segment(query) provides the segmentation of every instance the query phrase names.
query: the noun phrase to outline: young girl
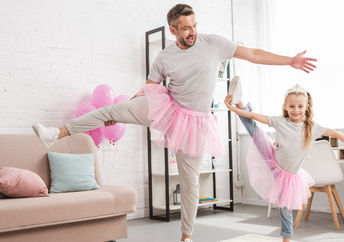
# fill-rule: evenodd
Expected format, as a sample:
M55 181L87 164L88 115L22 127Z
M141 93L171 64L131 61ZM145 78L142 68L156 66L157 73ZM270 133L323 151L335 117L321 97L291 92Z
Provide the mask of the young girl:
M314 184L313 180L307 172L301 168L304 159L311 146L311 142L322 135L327 136L335 137L344 142L344 134L331 129L325 128L313 122L312 101L311 95L303 88L299 85L295 85L287 91L282 109L282 116L268 116L251 112L250 104L245 106L240 100L233 100L233 97L241 97L239 89L231 90L232 95L228 95L224 101L229 110L234 112L239 115L240 119L253 140L255 147L248 152L247 165L249 173L250 183L258 194L264 199L268 200L280 208L281 224L281 236L283 236L283 242L288 242L292 236L293 232L293 227L292 210L299 210L311 195L308 188ZM273 127L276 131L276 139L274 144L257 126L255 120ZM235 83L230 86L241 86L237 83ZM231 103L237 103L234 107ZM235 82L239 82L236 78Z

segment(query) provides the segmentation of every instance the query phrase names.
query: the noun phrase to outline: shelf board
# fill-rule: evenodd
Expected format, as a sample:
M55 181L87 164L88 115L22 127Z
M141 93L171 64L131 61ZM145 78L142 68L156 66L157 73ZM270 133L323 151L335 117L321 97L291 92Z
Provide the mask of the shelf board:
M332 147L333 150L344 150L344 146L340 146L338 147Z
M233 201L229 199L219 199L218 201L206 203L200 203L199 202L198 207L204 207L211 206L215 204L228 204ZM170 209L171 211L176 210L178 210L182 207L179 205L170 205ZM165 205L156 205L158 206L153 206L153 208L157 209L161 209L165 210L166 209Z
M200 174L208 174L220 172L229 172L233 170L229 169L210 169L208 170L202 170L201 169ZM163 176L166 174L163 172L153 172L152 175L159 176ZM170 173L169 176L179 176L179 173L177 172L172 172L174 173Z
M344 159L340 159L342 160L338 160L339 163L344 163Z

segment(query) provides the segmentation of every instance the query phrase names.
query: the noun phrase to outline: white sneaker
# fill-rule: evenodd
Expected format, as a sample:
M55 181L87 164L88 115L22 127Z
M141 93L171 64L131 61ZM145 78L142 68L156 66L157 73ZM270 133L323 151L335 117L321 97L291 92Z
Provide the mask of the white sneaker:
M41 124L42 123L38 123L32 126L32 127L35 133L43 143L46 147L47 149L54 145L58 139L59 133L60 135L60 131L58 128L54 127L46 127Z
M188 238L184 239L185 240L180 242L192 242L192 240L193 239Z
M239 76L234 76L230 82L229 89L229 94L232 95L232 99L231 104L236 104L240 103L242 96L242 91L241 84Z

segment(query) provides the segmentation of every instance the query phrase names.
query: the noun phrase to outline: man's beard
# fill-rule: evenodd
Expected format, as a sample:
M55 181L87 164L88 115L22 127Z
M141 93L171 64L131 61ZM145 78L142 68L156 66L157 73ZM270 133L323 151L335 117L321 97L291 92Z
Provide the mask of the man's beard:
M192 44L188 44L185 39L181 38L178 39L179 43L186 47L190 47L194 46L194 45L196 41L197 36L196 33L194 36L194 40ZM189 35L187 38L190 37Z

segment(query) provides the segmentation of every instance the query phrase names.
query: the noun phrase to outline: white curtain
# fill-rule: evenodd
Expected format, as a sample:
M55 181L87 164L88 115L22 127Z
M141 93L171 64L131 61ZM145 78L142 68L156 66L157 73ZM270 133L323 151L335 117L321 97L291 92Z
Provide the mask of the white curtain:
M256 112L260 112L270 115L280 115L285 91L295 83L300 83L312 94L314 102L315 121L325 126L333 128L344 128L344 98L344 69L343 65L344 47L344 37L343 30L344 16L343 12L344 2L337 0L262 0L258 1L246 0L235 0L233 5L234 13L234 35L235 41L248 47L260 48L283 55L292 56L303 50L307 50L306 56L317 58L317 68L313 73L308 74L290 67L254 65L241 61L236 61L236 73L242 77L245 100L252 102Z
M272 8L272 0L266 0L254 1L250 0L233 0L233 21L234 41L240 45L251 48L258 48L266 50L271 50L271 30ZM253 106L255 112L267 113L266 105L269 101L271 95L266 95L272 87L268 84L271 82L271 74L270 66L258 65L236 59L234 61L236 75L240 75L243 88L244 102L250 102ZM240 122L238 122L238 134L246 132ZM262 128L267 128L263 126Z
M278 0L276 6L275 26L272 35L274 38L272 48L277 51L285 48L286 51L295 53L304 49L308 50L307 55L318 59L316 71L309 75L298 72L290 72L290 76L286 70L277 76L277 72L274 72L274 77L281 76L282 80L293 82L298 81L307 88L312 95L314 100L314 106L315 120L326 126L336 128L340 128L344 127L344 117L343 106L344 102L343 98L344 92L344 71L342 58L344 53L344 37L342 25L344 21L343 9L344 5L343 1L337 0L324 0L282 1ZM289 16L295 16L290 20L285 20Z

